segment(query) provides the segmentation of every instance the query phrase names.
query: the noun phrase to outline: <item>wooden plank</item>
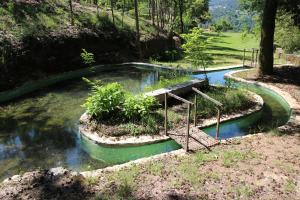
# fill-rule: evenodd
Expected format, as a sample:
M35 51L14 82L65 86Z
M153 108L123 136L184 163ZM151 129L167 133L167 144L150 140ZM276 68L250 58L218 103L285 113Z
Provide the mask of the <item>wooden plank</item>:
M202 149L208 149L216 144L216 142L214 138L208 135L198 128L196 127L191 127L189 133L190 131L189 138L189 147L188 145L189 150L194 151L196 151ZM170 137L183 147L185 147L186 143L186 134L181 134L186 131L184 126L182 128L175 130L170 130L169 133L169 137Z
M189 105L193 105L195 104L191 102L176 95L171 93L167 93L168 95L178 100L183 102L184 103L191 104Z
M221 107L223 106L223 104L216 100L203 93L196 88L193 87L192 89L197 93L206 99L209 100L218 106Z

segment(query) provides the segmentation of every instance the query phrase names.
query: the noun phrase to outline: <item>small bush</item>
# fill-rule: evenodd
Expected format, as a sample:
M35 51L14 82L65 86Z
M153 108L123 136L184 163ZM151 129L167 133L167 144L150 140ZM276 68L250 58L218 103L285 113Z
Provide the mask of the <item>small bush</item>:
M113 83L102 86L96 85L92 86L92 92L87 99L84 105L83 106L87 109L87 113L91 115L92 117L97 119L99 120L110 119L114 116L118 115L122 111L121 107L125 100L125 93L123 88L120 84L116 83Z
M85 64L89 66L90 66L95 63L94 54L86 51L85 49L82 49L82 53L80 55L82 59L82 60L84 63Z
M156 99L153 97L151 97L143 95L134 96L132 95L127 95L127 96L124 103L124 109L123 109L125 117L129 120L139 120L147 116L154 107L158 105Z
M94 118L98 120L109 120L114 119L114 121L129 122L141 122L143 118L143 120L149 122L148 117L153 109L159 105L155 98L143 95L134 95L126 92L120 84L116 83L111 83L106 85L102 85L98 82L89 81L88 79L84 79L92 88L92 92L88 98L83 106L87 109L88 114L89 114Z

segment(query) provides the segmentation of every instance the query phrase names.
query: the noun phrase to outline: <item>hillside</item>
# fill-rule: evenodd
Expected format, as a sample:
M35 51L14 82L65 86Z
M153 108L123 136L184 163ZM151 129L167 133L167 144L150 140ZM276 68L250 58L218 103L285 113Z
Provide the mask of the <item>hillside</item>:
M242 10L239 5L239 0L210 0L210 2L209 9L212 17L212 21L213 23L217 21L226 16L234 30L238 31L244 29L245 24L247 24L247 28L251 28L255 25L250 14Z
M6 89L15 87L27 81L35 79L39 79L49 75L77 69L85 66L80 59L80 54L83 48L95 55L96 63L116 63L134 60L137 58L137 51L135 45L135 21L132 12L127 12L122 16L121 12L117 10L114 11L114 24L110 9L106 7L97 7L90 4L86 4L73 2L73 17L74 23L72 24L71 16L68 1L64 0L59 0L55 1L49 0L44 1L34 0L25 0L21 1L0 1L0 91ZM159 31L144 18L140 18L140 22L142 49L145 56L150 56L157 49L163 51L170 46L169 41L164 31Z

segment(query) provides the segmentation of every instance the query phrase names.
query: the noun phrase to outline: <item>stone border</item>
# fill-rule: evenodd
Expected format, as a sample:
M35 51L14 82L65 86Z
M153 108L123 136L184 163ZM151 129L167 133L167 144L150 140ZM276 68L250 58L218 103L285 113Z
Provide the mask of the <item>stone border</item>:
M288 93L275 86L269 84L256 81L251 81L243 79L244 78L235 77L234 74L240 72L248 71L250 69L245 69L247 70L242 70L238 71L230 72L224 75L225 78L227 78L231 79L235 81L252 84L255 85L269 89L276 93L280 96L287 102L290 107L291 111L291 115L290 118L286 124L279 127L277 128L281 131L288 131L293 130L295 126L300 126L300 113L299 115L300 107L300 102L299 104L295 98L294 98Z
M84 136L94 143L99 145L110 146L124 147L129 146L140 146L144 145L157 143L169 140L171 139L167 136L163 135L142 135L137 137L131 136L111 137L102 137L95 131L90 131L85 128L85 126L79 125L79 132ZM80 118L80 123L85 123L88 119L89 121L89 117L87 113L84 113Z
M151 161L155 161L168 157L172 156L177 157L177 156L180 157L186 156L187 154L184 149L181 149L177 150L159 154L148 157L141 158L136 160L130 161L126 163L121 164L99 169L88 171L81 172L79 173L85 177L96 176L102 175L100 174L107 172L112 172L116 171L130 167L134 165L137 165L144 164Z
M244 65L232 65L216 67L208 68L206 70L202 69L194 69L196 70L190 69L178 68L174 67L161 65L157 64L148 63L140 62L126 62L128 63L116 64L116 65L120 66L133 65L137 65L147 67L151 67L155 69L159 69L167 71L174 71L186 72L195 74L209 72L219 71L233 69L247 67L249 68L249 66Z
M166 141L172 139L168 136L162 135L144 135L136 137L132 136L110 137L103 137L99 136L96 131L90 131L85 128L85 126L79 125L79 130L81 134L96 144L108 146L126 147L127 146L139 146L161 142ZM263 108L264 102L261 96L247 90L254 98L255 106L247 110L243 111L239 113L235 113L230 115L226 115L221 118L221 123L232 120L244 117L259 112ZM211 126L216 124L216 120L213 116L213 118L207 119L203 121L199 128L203 128ZM90 116L85 112L80 118L80 123L84 124L89 120Z
M29 81L18 87L13 89L0 92L0 104L21 97L25 95L46 87L53 85L60 82L65 81L95 73L93 71L94 69L96 74L97 73L104 71L110 66L117 66L119 67L131 65L136 65L145 69L157 69L163 71L177 71L183 73L203 73L203 70L191 70L180 68L170 67L153 64L140 62L126 62L128 63L114 64L100 65L96 65L90 68L84 68L72 71L65 72L47 77L46 78L34 81ZM240 65L238 66L228 66L212 68L206 70L206 72L237 68L244 67Z

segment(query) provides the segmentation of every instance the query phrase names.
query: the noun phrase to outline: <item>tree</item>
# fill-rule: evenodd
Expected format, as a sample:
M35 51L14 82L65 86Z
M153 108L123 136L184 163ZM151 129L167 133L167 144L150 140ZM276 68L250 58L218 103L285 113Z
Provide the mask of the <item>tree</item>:
M274 55L273 57L274 47L274 42L275 22L278 3L278 0L265 0L265 3L262 17L261 34L260 50L259 59L259 74L262 75L269 75L273 73Z
M184 3L183 1L185 0L179 0L179 9L180 23L180 30L182 34L184 31L183 15Z
M206 66L212 63L212 57L207 52L207 47L211 38L203 35L203 30L199 28L193 28L191 32L187 34L183 34L181 35L184 39L185 40L185 44L181 45L186 55L186 59L193 65L193 67L199 68L197 67L203 67L205 72Z
M140 59L141 57L142 59L142 54L140 41L140 37L139 22L139 15L138 11L139 13L138 6L138 0L134 0L134 5L135 15L136 31L136 44L138 51Z
M276 21L275 38L276 43L288 53L293 53L299 50L300 50L300 28L294 24L294 15L289 12L284 11L280 10L277 15Z
M114 11L114 0L110 0L111 9L113 24L115 25Z
M71 25L74 25L74 19L73 6L72 0L69 0L70 14L71 21Z

